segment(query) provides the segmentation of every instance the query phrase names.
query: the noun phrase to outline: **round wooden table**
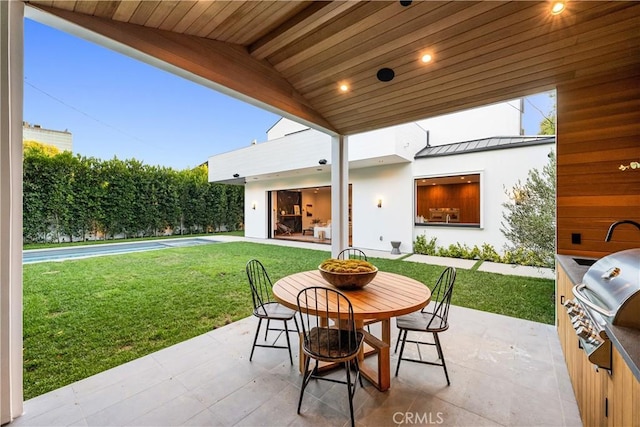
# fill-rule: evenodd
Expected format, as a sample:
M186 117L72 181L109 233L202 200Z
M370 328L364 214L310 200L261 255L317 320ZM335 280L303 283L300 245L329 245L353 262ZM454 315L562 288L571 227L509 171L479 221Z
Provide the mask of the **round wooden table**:
M424 284L418 281L398 274L379 271L374 279L366 287L355 290L339 290L346 295L352 304L357 327L362 328L364 321L379 320L382 326L382 336L378 338L365 331L365 343L369 347L362 354L361 361L364 362L364 356L374 353L378 356L377 369L373 369L361 362L361 373L381 391L388 389L390 385L390 359L389 355L390 341L390 318L420 310L429 303L431 296L429 288ZM289 275L277 281L273 286L273 292L276 299L282 304L297 311L297 295L304 288L315 286L337 289L323 279L318 270L313 270ZM300 356L300 368L304 369L304 359Z

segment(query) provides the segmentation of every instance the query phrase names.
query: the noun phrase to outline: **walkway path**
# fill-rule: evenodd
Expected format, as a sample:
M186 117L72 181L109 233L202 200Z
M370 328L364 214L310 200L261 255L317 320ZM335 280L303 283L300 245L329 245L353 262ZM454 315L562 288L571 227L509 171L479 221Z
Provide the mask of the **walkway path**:
M451 266L461 269L471 269L479 261L454 258L432 256L417 254L404 254L396 255L389 252L366 249L367 256L390 259L397 259L401 258L405 261L412 262L420 262L434 265ZM555 280L555 271L549 268L535 267L497 263L485 261L476 269L479 271L509 275L543 278L553 280ZM256 243L277 245L310 249L315 250L322 250L330 252L328 245L306 242L302 242L274 239L261 239L236 236L215 235L210 238L221 242L228 241L246 241Z

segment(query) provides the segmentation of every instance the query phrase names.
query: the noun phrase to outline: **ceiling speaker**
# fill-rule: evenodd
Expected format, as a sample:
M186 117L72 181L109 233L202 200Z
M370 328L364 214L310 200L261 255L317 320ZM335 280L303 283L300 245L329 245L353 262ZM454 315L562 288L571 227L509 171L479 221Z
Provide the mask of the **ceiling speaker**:
M395 77L395 73L392 69L388 68L381 68L377 73L377 77L379 81L386 82L391 81Z

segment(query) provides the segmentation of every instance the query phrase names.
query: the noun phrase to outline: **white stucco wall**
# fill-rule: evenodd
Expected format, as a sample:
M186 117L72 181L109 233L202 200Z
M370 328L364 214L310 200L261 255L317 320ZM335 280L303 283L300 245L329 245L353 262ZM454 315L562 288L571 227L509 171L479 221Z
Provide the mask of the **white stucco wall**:
M391 251L391 241L401 241L400 251L404 253L412 251L412 239L413 213L411 209L413 197L413 184L411 164L397 164L359 169L350 172L350 181L352 185L352 213L353 223L352 236L353 246L368 249ZM382 199L382 207L378 209L377 204L378 199Z
M390 241L397 240L403 242L399 249L403 252L411 252L413 235L413 214L412 210L413 190L412 168L410 163L404 163L352 170L349 175L352 192L352 245L360 248L391 251ZM330 175L320 176L309 176L301 179L295 178L268 180L252 183L248 182L245 186L245 237L266 238L269 232L266 209L268 191L275 191L285 189L310 188L330 185ZM303 209L308 202L314 205L314 217L320 217L325 221L330 218L321 214L327 210L320 207L321 199L309 197L302 200ZM382 208L377 207L377 199L382 199ZM257 209L252 210L252 204L255 200ZM325 198L324 201L328 204L329 200Z
M309 129L309 127L296 122L287 118L283 117L270 128L267 132L267 140L271 140L284 137L284 136L307 129Z
M311 129L266 142L254 144L243 148L216 155L209 158L208 180L215 182L230 179L236 174L243 178L259 175L275 174L287 171L295 171L306 168L313 170L317 169L319 159L330 159L331 152L330 137L324 133Z
M402 157L408 161L413 161L415 154L419 151L426 147L427 140L426 133L417 123L410 123L406 124L377 130L354 135L348 137L349 151L349 161L357 161L363 159L369 159L376 155L380 156L392 153Z
M425 129L430 131L430 145L436 145L495 136L520 135L520 99L408 124L348 137L350 168L352 227L352 245L365 249L391 251L391 241L401 241L400 250L404 253L410 252L416 235L425 234L427 238L436 237L439 247L461 242L471 247L488 243L501 253L506 242L500 230L502 218L502 203L506 201L505 188L511 188L518 180L525 181L529 170L533 168L541 169L548 161L547 155L554 144L521 148L514 148L415 160L413 155L426 145ZM270 141L213 157L210 162L210 178L230 176L241 167L241 177L246 176L245 193L245 236L266 239L274 225L276 215L268 224L267 205L267 191L309 189L331 185L330 171L318 167L318 158L331 159L329 137L316 131L301 130L305 127L289 120L281 120L269 131ZM481 173L481 228L445 226L415 226L415 178L468 173ZM303 211L308 203L313 205L313 216L326 221L330 216L330 208L309 193L302 199ZM303 212L303 227L307 228L311 219ZM382 208L377 207L377 199L382 199Z
M420 126L429 132L429 144L433 146L496 136L516 136L521 134L521 98L511 101L500 103L426 119L417 122Z
M473 228L437 225L414 226L414 237L423 233L428 241L433 237L437 237L436 246L447 246L457 243L480 247L485 243L490 244L501 254L507 241L500 230L503 209L502 204L508 200L504 189L511 189L517 181L526 182L529 171L534 168L540 170L549 162L548 153L555 149L554 143L529 147L506 149L416 160L413 165L413 174L416 179L446 175L481 173L481 228ZM412 208L415 213L415 200Z

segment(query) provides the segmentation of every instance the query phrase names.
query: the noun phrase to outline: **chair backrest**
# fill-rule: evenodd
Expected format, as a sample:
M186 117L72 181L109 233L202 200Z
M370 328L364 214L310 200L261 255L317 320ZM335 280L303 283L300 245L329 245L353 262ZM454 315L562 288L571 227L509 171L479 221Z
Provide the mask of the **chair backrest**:
M448 326L448 316L453 289L456 277L456 271L454 267L446 267L441 273L434 287L431 292L431 299L434 303L432 306L431 304L423 309L423 312L432 314L430 321L428 323L427 328L436 329L446 329Z
M264 304L273 302L272 291L272 283L263 264L258 259L250 259L246 265L246 271L249 283L251 288L254 310L264 309L262 308ZM266 316L266 311L264 313Z
M367 257L365 253L361 250L356 248L350 247L343 250L338 254L337 259L355 259L367 261Z
M340 358L355 354L359 349L358 343L361 336L356 330L352 305L348 298L342 293L336 290L323 287L310 287L301 290L297 297L298 311L302 325L303 343L304 350L313 356L321 358ZM326 319L334 319L327 323Z

